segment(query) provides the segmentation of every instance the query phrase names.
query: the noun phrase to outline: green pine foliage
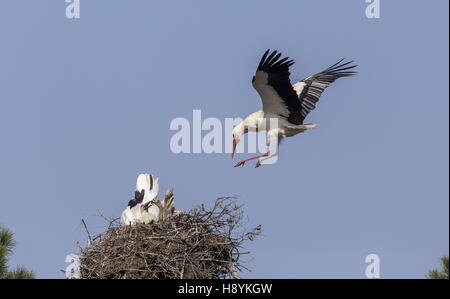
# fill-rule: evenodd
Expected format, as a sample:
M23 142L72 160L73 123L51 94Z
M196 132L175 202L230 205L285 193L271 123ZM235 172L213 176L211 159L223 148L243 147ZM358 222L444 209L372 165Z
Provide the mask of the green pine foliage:
M16 244L13 238L13 233L7 229L0 227L0 279L34 279L34 273L22 267L18 267L17 269L13 270L9 270L8 267L9 256L12 254L13 249Z
M430 270L426 277L430 279L449 279L449 257L447 256L443 256L441 259L441 269L436 269Z

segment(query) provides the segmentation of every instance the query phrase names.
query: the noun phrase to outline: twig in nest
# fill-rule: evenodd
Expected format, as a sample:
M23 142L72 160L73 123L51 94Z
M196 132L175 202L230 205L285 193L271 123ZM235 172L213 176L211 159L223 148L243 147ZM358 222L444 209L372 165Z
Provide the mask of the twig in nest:
M81 220L88 235L88 246L90 246L93 242L92 238L85 222L83 218L82 220Z

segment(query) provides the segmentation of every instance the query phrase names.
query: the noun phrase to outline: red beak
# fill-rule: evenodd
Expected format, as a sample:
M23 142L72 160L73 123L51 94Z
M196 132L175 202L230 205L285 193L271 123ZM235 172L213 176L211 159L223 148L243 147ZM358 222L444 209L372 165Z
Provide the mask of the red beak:
M233 139L233 143L232 154L232 158L233 160L234 156L236 149L237 143L235 139Z

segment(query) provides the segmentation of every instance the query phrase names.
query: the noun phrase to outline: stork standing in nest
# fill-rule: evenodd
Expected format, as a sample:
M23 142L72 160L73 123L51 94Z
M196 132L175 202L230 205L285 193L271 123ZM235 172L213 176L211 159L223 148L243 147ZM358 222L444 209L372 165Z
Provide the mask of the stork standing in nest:
M341 60L323 71L291 85L289 67L295 63L287 57L280 59L282 54L275 51L266 50L259 64L255 75L252 80L252 85L261 97L263 109L249 115L238 125L233 129L232 136L233 140L232 159L234 156L237 145L243 135L250 131L267 131L267 150L263 154L239 161L234 167L242 166L248 161L257 159L256 168L265 160L278 155L278 147L283 138L293 136L315 127L317 124L304 124L305 117L314 109L323 91L338 78L351 76L357 73L351 70L357 65L351 65L353 61L345 62ZM276 143L276 152L270 155L270 145Z
M152 174L140 174L137 179L135 195L134 199L129 201L127 208L122 213L120 221L121 225L132 225L138 223L144 223L146 224L167 219L174 215L178 215L182 212L174 208L173 203L174 196L173 195L173 189L171 189L166 192L164 201L157 200L159 189L159 178L155 178Z
M122 225L126 225L138 223L142 223L144 217L147 219L158 219L159 213L159 209L155 206L149 205L149 203L153 201L157 198L159 190L159 178L154 178L152 174L140 174L137 179L135 195L134 199L129 201L127 208L123 212L121 216L120 222Z

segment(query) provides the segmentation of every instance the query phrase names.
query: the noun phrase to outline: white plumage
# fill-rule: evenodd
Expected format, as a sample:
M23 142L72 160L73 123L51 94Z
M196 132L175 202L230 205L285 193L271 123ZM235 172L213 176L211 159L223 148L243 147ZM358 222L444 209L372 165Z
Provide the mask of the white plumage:
M127 225L139 223L149 223L152 221L157 221L159 215L159 211L158 207L150 203L157 199L159 188L159 179L154 177L150 174L140 174L137 179L136 186L135 198L129 201L127 208L123 211L121 216L120 223L123 225Z
M145 190L144 198L142 203L144 204L149 202L157 198L159 190L159 178L152 177L154 176L150 174L140 174L137 179L136 186L136 190L139 191Z

